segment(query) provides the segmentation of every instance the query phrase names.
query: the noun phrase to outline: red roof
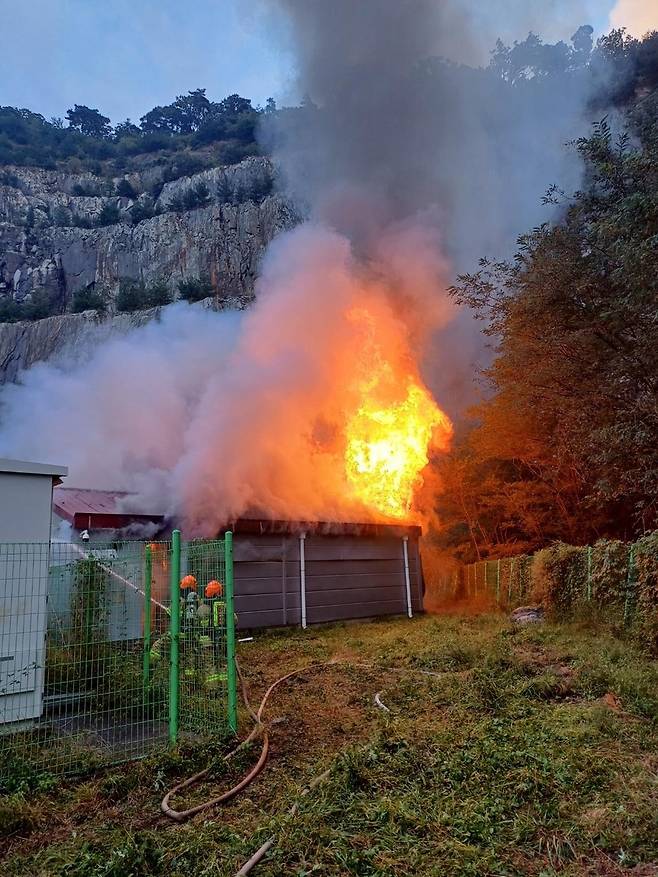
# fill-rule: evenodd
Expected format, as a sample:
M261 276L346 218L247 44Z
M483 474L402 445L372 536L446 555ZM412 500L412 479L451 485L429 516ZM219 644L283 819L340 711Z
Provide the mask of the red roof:
M122 509L122 501L131 494L125 491L106 491L91 489L55 487L53 491L53 509L58 516L68 521L77 529L114 529L124 527L134 522L161 522L164 515L142 512L136 513Z

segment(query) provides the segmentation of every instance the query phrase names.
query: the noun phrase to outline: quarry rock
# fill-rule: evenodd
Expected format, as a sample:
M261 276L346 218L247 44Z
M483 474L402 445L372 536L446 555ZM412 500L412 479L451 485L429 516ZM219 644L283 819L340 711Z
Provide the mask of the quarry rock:
M176 298L178 282L207 275L217 291L215 305L244 308L253 299L255 281L264 249L276 234L299 221L289 202L273 190L273 167L267 158L251 157L234 166L213 168L163 184L155 205L157 215L133 224L130 213L133 200L116 196L116 184L122 177L113 179L32 168L11 167L0 172L0 301L11 296L17 303L29 301L34 293L45 293L59 315L36 323L0 324L0 382L14 379L19 369L53 354L60 346L100 322L95 314L70 314L75 293L85 289L100 291L108 302L109 323L116 329L150 317L140 314L113 316L115 298L123 279L152 283L165 281ZM208 190L209 204L195 209L180 209L180 199L202 182ZM154 186L154 173L152 168L130 175L129 180L138 193ZM98 218L106 204L118 207L119 222L100 227ZM174 212L169 205L178 198L179 205Z
M42 361L73 363L77 357L85 355L91 345L113 336L120 335L160 317L165 308L152 308L132 313L123 313L100 319L95 311L59 315L32 322L21 322L0 324L0 383L16 381L22 370ZM212 297L192 305L196 308L221 309L239 308L240 302L230 297L220 304Z

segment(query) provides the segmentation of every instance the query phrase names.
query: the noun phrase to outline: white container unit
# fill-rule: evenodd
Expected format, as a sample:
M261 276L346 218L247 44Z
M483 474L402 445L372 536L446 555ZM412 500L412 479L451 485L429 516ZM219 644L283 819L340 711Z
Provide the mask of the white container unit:
M53 485L59 483L68 471L66 467L0 458L0 727L16 729L16 723L27 723L41 715L44 677L50 539Z

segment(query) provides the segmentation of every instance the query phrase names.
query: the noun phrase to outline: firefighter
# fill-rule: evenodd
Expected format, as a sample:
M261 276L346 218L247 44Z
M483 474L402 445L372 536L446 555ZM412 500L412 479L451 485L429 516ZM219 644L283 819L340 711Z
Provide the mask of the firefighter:
M181 578L180 587L181 628L183 677L192 684L197 679L207 691L217 690L227 678L227 674L219 669L223 662L223 635L225 619L225 607L222 584L216 580L209 581L204 589L203 597L199 596L197 579L189 574ZM161 659L164 649L168 648L171 633L167 633L154 642L150 651L151 662L156 663Z
M226 673L219 670L221 666L223 653L222 646L222 637L224 626L224 615L225 605L223 599L223 588L220 582L216 580L210 580L204 590L204 602L199 611L199 623L200 629L199 644L204 649L205 655L204 666L205 664L204 683L207 690L214 690L220 687L222 682L226 681Z
M184 620L184 625L196 612L196 605L198 601L197 593L197 581L194 576L188 574L182 578L179 584L181 608L181 615ZM152 663L158 663L161 659L164 650L169 648L170 638L170 631L167 631L164 635L158 638L152 645L149 653L149 657ZM169 615L169 610L165 610Z

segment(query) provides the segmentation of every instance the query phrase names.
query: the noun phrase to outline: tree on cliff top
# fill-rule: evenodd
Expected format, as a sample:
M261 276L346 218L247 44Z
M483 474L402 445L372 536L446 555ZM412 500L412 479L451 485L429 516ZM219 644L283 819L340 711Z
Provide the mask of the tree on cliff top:
M104 116L96 109L92 109L86 106L75 104L74 108L67 111L66 118L71 128L80 132L82 135L99 139L104 139L109 138L112 134L112 130L109 117Z

